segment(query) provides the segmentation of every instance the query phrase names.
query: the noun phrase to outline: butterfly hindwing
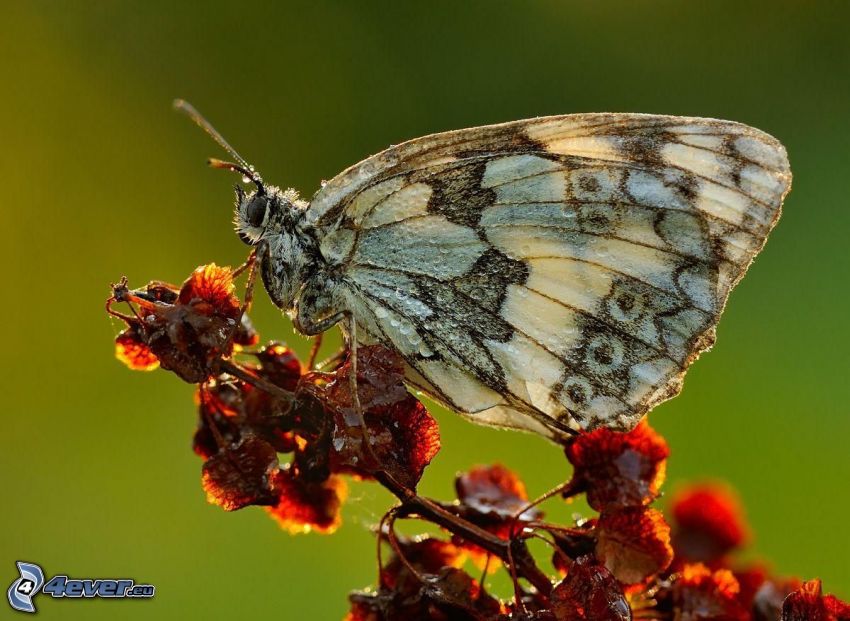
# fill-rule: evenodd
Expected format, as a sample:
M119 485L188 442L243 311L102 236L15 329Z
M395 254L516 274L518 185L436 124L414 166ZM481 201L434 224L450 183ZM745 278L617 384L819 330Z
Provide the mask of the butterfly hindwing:
M731 289L743 275L776 221L791 179L784 148L772 137L746 126L725 121L644 115L611 114L550 117L430 136L399 145L361 162L329 182L313 199L308 214L323 235L322 252L340 267L347 303L366 339L397 348L409 365L408 379L452 408L484 423L523 428L558 436L565 427L632 427L651 407L677 394L687 366L713 342L714 328Z

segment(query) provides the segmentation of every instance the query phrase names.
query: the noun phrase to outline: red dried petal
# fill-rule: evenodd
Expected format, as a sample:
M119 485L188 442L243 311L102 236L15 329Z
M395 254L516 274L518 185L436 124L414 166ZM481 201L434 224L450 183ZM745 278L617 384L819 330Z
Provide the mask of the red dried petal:
M174 304L179 294L179 289L171 284L159 281L155 281L148 284L145 288L146 297L151 300L161 302L167 304Z
M210 265L197 268L177 294L168 284L152 283L142 290L129 291L124 282L113 288L114 299L136 305L142 321L135 325L138 340L148 346L153 355L157 357L162 368L173 371L188 383L201 383L212 375L216 361L231 354L234 344L234 337L243 330L239 300L233 294L232 272L228 269Z
M201 419L192 439L192 448L194 453L206 461L217 454L219 448L215 437L210 430L204 419Z
M333 409L334 427L332 436L330 460L332 469L337 472L349 472L368 477L380 471L390 474L396 481L411 489L417 484L427 466L439 450L439 426L421 402L411 395L403 384L402 363L398 354L380 346L360 347L358 354L358 391L371 449L365 448L360 421L351 405L349 386L350 363L346 363L337 370L332 381L324 392L327 405Z
M499 601L487 593L482 591L477 581L461 569L452 567L445 567L435 576L427 576L422 589L422 596L423 602L430 611L436 608L436 613L430 618L441 619L496 619L502 611L502 607ZM405 615L404 619L411 619Z
M218 406L218 402L208 391L204 391L203 395L199 395L199 419L198 426L193 437L193 451L206 461L216 455L220 451L219 441L225 446L230 446L238 441L241 436L241 430L234 415L230 415Z
M132 324L118 335L115 340L115 354L117 359L133 370L148 371L156 369L160 366L159 360L149 347L142 339L138 329L138 324Z
M135 331L136 341L147 346L151 355L157 357L161 367L172 371L189 383L205 382L214 372L217 361L231 355L236 337L245 342L250 342L251 337L245 333L239 301L233 294L232 272L228 269L210 265L199 267L186 281L178 294L171 286L161 283L151 283L145 289L130 291L124 281L113 287L113 299L134 305L141 320L137 322L124 317ZM119 355L131 356L138 352L138 345L125 338L119 342Z
M334 427L330 460L333 471L352 473L369 478L379 471L388 472L398 482L411 489L415 488L426 467L439 450L439 427L422 403L409 394L405 399L392 405L373 408L364 414L369 440L374 456L368 453L363 442L360 426L350 426L344 417L338 413L334 418Z
M294 475L292 468L282 468L275 473L273 483L278 496L277 504L266 509L281 527L293 534L313 532L326 533L333 533L341 523L340 509L347 495L347 487L341 478L333 476L322 482L307 482Z
M672 602L675 618L684 621L749 621L750 615L747 609L738 602L739 585L731 571L724 569L713 571L701 564L686 565L674 583L672 589Z
M381 610L381 599L378 595L368 592L357 592L349 594L349 601L351 606L349 611L343 619L343 621L385 621L386 617Z
M598 563L590 556L577 558L569 567L567 575L553 590L551 596L551 608L556 621L630 621L632 617L629 605L620 585L612 574L602 565Z
M477 621L504 619L505 610L499 601L481 589L477 581L460 569L446 565L435 574L424 574L412 582L409 589L381 588L378 593L354 593L350 595L351 609L345 619L352 621Z
M488 466L478 466L456 477L455 486L459 502L458 510L461 516L501 538L508 539L526 522L542 517L542 513L536 508L527 509L517 520L513 518L529 504L528 497L524 483L512 471L500 464ZM479 547L458 537L453 537L456 543L471 552L476 563L483 567L488 554ZM495 570L496 564L490 566Z
M411 447L402 454L398 454L397 463L402 467L406 466L409 477L408 487L415 487L427 466L433 459L439 451L441 445L438 424L422 403L410 395L407 399L394 406L395 411L390 413L390 419L400 427L394 435L401 440L400 446Z
M254 388L239 380L230 380L219 378L205 382L196 393L196 402L205 407L208 411L232 418L238 418L243 415L245 398Z
M670 530L662 514L658 510L636 507L602 513L596 526L596 555L618 580L626 584L638 583L650 576L666 569L672 561L673 551L670 542Z
M804 583L800 588L787 596L782 605L781 621L847 621L850 617L850 605L831 595L824 596L822 592L822 585L820 580L815 579Z
M351 595L353 618L368 618L390 620L408 620L432 619L444 621L448 619L495 619L503 609L499 602L481 590L479 584L461 569L465 559L463 551L446 541L428 536L411 539L399 536L397 540L397 550L382 568L378 593L373 595L361 593Z
M277 499L272 483L272 475L277 471L278 461L276 452L270 444L254 436L247 436L236 444L228 447L212 457L204 464L202 472L202 483L209 502L220 506L227 511L237 510L249 505L266 505L274 503Z
M670 455L667 443L644 420L630 432L624 433L601 428L579 436L566 446L566 456L575 468L572 481L574 489L584 489L587 493L587 501L596 511L610 508L646 505L657 497L665 476L666 458Z
M462 567L465 557L463 551L450 542L430 536L421 536L408 539L402 538L398 539L399 546L407 562L422 573L435 574L445 567ZM385 568L391 571L394 567L400 569L408 567L394 554L392 559Z
M753 603L756 595L761 588L766 582L768 575L766 568L761 565L754 565L741 569L737 569L733 573L739 584L739 592L738 599L744 607L749 609L753 607Z
M234 333L233 339L233 343L242 347L247 347L257 345L260 341L260 336L254 327L247 313L245 313L241 316L241 320Z
M275 433L277 429L282 427L283 431L290 431L295 421L295 413L290 406L290 402L249 385L244 395L244 400L242 404L242 412L245 423L255 429L257 433L271 442L269 433Z
M193 444L196 453L206 458L218 451L215 435L209 425L210 420L214 421L219 432L228 444L238 441L242 434L250 433L270 443L278 453L295 451L296 445L295 436L292 430L295 421L287 403L240 380L219 378L205 382L196 394L196 401L199 405L200 420Z
M181 287L177 301L178 304L193 306L196 311L209 315L214 313L235 319L241 315L241 306L239 300L234 294L234 286L232 272L228 267L219 267L212 263L197 268Z
M549 524L546 528L555 546L552 558L553 565L562 576L566 575L570 565L575 558L594 555L596 542L595 533L596 519L582 520L574 527L559 527Z
M357 374L358 396L362 408L366 409L394 404L403 399L409 394L403 382L404 376L404 367L403 360L396 352L382 346L358 346L358 370ZM327 397L334 407L344 412L351 419L352 424L356 423L352 406L349 380L350 370L350 361L346 360L333 374L334 380L327 387Z
M833 595L829 594L823 597L824 606L830 616L828 617L831 621L833 619L837 621L846 621L850 620L850 604L839 599Z
M677 554L687 561L710 563L718 560L733 549L742 545L747 539L747 530L742 515L742 510L736 497L727 487L715 484L703 484L688 488L677 494L672 502L672 513L674 529L673 543Z
M450 542L428 536L423 536L410 539L402 537L398 538L399 547L406 561L401 560L395 552L383 566L380 576L380 587L382 591L390 591L399 595L408 597L414 595L419 591L421 584L418 577L409 571L410 565L420 574L436 575L445 567L461 568L466 558L462 550Z
M297 386L302 374L301 364L294 351L280 342L272 341L256 354L260 364L259 375L280 387L293 392Z
M528 495L524 484L515 473L499 463L489 466L476 466L469 471L456 476L455 485L458 498L464 508L472 511L482 516L491 516L497 520L514 515L528 504Z

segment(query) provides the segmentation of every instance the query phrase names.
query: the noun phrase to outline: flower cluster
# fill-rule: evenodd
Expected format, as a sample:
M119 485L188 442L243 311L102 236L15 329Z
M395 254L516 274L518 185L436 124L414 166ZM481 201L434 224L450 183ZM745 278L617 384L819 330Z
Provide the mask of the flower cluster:
M411 491L439 449L439 427L422 404L404 388L402 361L381 347L361 347L358 353L357 385L360 409L359 416L352 404L350 360L339 359L331 372L318 372L303 365L289 347L274 341L263 346L234 293L233 271L212 265L198 268L180 288L159 281L131 291L124 281L115 286L107 308L127 326L116 338L116 357L133 369L150 370L160 366L197 385L199 424L193 440L194 452L204 460L202 482L208 501L230 511L253 505L265 506L270 515L290 532L332 532L340 525L340 508L347 492L342 473L364 478L389 477ZM112 309L114 302L127 302L132 314L123 314ZM291 455L289 463L281 464L281 455Z
M276 341L262 345L233 289L236 272L211 265L198 268L181 287L156 282L132 291L124 281L114 286L106 310L127 324L116 340L116 356L132 369L147 370L162 367L197 385L198 427L193 440L194 451L203 459L202 484L209 501L229 511L259 504L288 532L331 532L340 524L340 508L346 497L345 475L377 481L399 498L375 531L390 556L380 562L377 588L351 594L348 621L459 620L621 621L640 618L679 621L850 621L850 605L822 593L820 582L772 577L761 565L737 565L733 555L749 538L735 495L716 483L694 486L673 497L668 519L653 506L664 480L669 446L645 421L627 434L601 429L572 438L563 448L573 475L549 494L532 502L520 477L501 465L479 466L455 477L456 500L443 502L419 496L415 487L440 446L437 423L403 384L404 363L396 354L379 346L361 346L354 357L347 351L320 368L300 362L291 349ZM564 525L547 521L540 503L554 497L572 498L582 494L595 514ZM504 568L515 587L512 599L498 599L467 571L477 566L477 572ZM442 535L402 538L394 528L399 519L416 518L438 526ZM530 553L528 543L540 539L552 551L549 560ZM113 309L115 303L127 303L129 315Z

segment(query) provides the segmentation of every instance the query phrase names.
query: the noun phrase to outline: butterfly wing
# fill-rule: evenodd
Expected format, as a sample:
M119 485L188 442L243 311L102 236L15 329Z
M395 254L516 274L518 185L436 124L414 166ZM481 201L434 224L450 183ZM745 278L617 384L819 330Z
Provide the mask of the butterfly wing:
M792 178L784 148L773 137L744 125L718 120L630 114L592 114L542 118L426 136L391 148L357 164L326 184L313 198L307 216L320 232L322 254L341 269L345 301L366 341L382 342L397 349L408 363L408 380L446 405L483 423L526 429L557 437L570 428L631 428L653 406L678 394L687 367L714 342L714 329L731 289L740 280L777 220Z

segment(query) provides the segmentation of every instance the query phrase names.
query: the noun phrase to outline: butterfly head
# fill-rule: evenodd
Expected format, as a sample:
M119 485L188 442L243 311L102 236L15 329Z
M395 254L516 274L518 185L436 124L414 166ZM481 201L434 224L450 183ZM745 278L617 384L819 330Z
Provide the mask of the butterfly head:
M315 242L309 232L304 230L304 213L308 203L299 199L296 190L282 190L271 185L249 193L236 186L236 206L234 222L238 236L245 244L263 248L260 252L260 273L266 289L274 303L282 309L287 310L291 307L315 252Z
M299 200L297 192L291 189L283 191L274 186L262 187L247 194L240 186L236 186L236 197L234 225L239 238L248 245L257 245L261 240L292 232L296 227L305 206L304 201Z

